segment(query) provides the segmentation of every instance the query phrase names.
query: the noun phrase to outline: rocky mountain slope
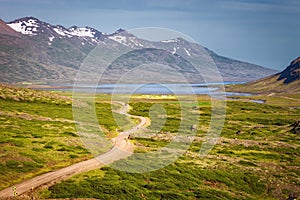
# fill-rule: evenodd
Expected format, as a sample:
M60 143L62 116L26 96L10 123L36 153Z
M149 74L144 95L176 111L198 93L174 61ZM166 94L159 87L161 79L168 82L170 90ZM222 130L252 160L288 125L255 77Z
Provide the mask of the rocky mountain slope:
M134 61L135 65L140 65L144 63L145 59L153 58L154 53L157 57L153 61L159 61L159 64L170 66L188 76L192 75L189 64L193 63L194 67L204 76L209 76L211 68L204 64L212 58L225 81L251 81L275 73L275 70L266 68L256 65L220 56L210 50L199 45L180 38L156 42L144 40L137 37L125 30L121 29L112 34L106 34L90 27L80 27L74 26L67 28L60 25L52 25L33 17L26 17L7 23L0 21L0 82L7 82L11 83L25 81L63 82L73 82L82 63L89 53L96 47L100 47L110 51L120 48L127 49L126 51L135 51L135 53L122 56L122 60L116 61L118 68L112 66L111 74L106 74L108 82L116 81L109 77L124 71L123 66L127 66L132 65L132 60L129 56L136 56L136 53L143 53L137 57L141 58ZM97 73L101 67L97 64L90 67L82 72L83 76L87 81L93 78L97 78ZM200 77L192 76L191 82L199 82L203 81ZM160 51L160 54L155 54L153 50ZM209 80L213 81L215 79L211 76Z
M231 86L230 89L232 91L239 91L255 93L285 93L285 94L289 93L291 94L300 92L300 57L296 58L298 59L293 60L287 68L281 72L259 80L242 85Z

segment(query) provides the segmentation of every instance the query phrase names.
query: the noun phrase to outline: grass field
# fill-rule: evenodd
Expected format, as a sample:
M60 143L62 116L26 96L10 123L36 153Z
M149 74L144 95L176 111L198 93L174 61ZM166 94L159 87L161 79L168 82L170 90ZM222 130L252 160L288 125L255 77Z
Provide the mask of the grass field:
M256 199L287 199L291 194L300 198L300 136L291 132L291 124L300 119L300 109L296 98L289 96L290 101L285 101L280 97L272 97L272 102L269 98L265 104L259 104L242 100L228 101L226 107L227 112L224 126L217 144L207 156L199 158L199 152L209 125L211 114L211 104L210 99L204 96L198 96L198 105L183 105L190 108L191 116L196 112L200 113L199 118L199 123L195 139L184 155L171 164L156 171L144 173L129 173L106 167L78 175L48 188L34 191L31 195L40 199L47 198L85 198L108 199ZM72 108L68 97L63 97L52 96L47 93L34 93L35 98L28 94L29 89L19 93L6 91L0 100L0 188L11 186L15 183L42 173L66 166L92 157L90 153L86 150L77 135L72 117ZM183 117L177 98L159 99L161 98L149 99L134 95L130 102L131 114L143 116L152 118L153 122L142 135L134 135L131 140L135 145L135 152L144 153L156 151L167 145L172 137L177 132ZM112 113L108 95L98 95L96 102L96 111L99 122L106 134L111 137L116 134L116 129L123 130L128 129L135 121L121 115L117 115L118 126ZM136 161L133 156L128 158L127 162L134 166ZM164 110L165 116L161 116L160 110ZM262 99L267 97L262 97L256 97Z
M23 180L33 177L37 175L70 165L74 163L91 158L93 157L84 146L75 129L75 125L73 119L72 107L70 98L46 92L38 92L26 89L19 89L5 86L1 86L0 95L0 177L0 190L9 187ZM96 104L96 111L101 127L108 137L113 135L116 128L119 128L114 119L111 109L111 104L101 101L106 99L104 94ZM119 124L123 124L125 128L132 124L131 120L121 115L115 114L118 119ZM114 108L119 107L114 104Z
M227 110L226 121L220 138L217 144L207 157L201 158L198 155L202 142L210 120L210 103L207 99L199 97L200 122L197 136L187 152L174 163L157 171L142 174L128 173L120 171L107 167L77 176L51 187L47 190L40 193L45 196L53 198L80 197L104 199L194 199L200 198L219 199L271 199L286 198L290 195L299 195L300 189L300 176L299 171L300 161L299 136L290 132L290 125L296 120L300 119L300 113L298 109L265 104L259 104L250 102L234 101L227 102ZM180 122L180 109L176 100L144 100L139 98L131 100L131 113L135 115L148 116L149 111L154 104L159 103L165 108L168 117L160 133L152 134L158 124L152 124L148 129L149 137L136 137L132 140L136 145L135 152L144 152L155 151L169 143L169 139L166 135L176 132ZM133 165L135 161L131 156L127 161Z

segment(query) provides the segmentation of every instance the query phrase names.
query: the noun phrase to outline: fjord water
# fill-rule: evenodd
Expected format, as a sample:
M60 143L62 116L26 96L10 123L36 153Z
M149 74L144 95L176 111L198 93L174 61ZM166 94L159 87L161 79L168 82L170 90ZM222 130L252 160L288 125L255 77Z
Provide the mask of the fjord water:
M183 83L177 84L159 84L155 83L145 84L103 84L97 85L81 84L77 84L76 91L79 92L93 92L101 94L143 94L166 95L174 94L185 95L193 94L200 95L224 95L224 92L219 91L219 85L237 84L241 84L241 82L227 82L221 83L215 82L217 83L210 83L188 84ZM72 90L72 84L52 84L52 86L58 86L62 87L58 90ZM239 93L225 92L225 96L250 96L250 94L244 93Z

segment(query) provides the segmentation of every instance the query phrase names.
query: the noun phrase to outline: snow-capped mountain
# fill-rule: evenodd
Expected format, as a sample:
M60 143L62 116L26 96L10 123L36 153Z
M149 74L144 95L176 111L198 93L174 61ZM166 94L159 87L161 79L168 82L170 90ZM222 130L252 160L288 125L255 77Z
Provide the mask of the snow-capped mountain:
M27 17L25 18L17 19L17 20L10 22L7 25L9 26L16 31L21 33L25 35L38 35L42 26L42 22L35 18L31 17Z
M27 17L19 19L18 19L8 23L6 24L16 31L22 34L30 36L48 36L49 40L49 45L57 38L71 38L75 37L79 39L89 40L96 43L101 40L102 40L105 34L93 28L89 27L81 27L73 26L69 28L65 28L64 26L58 25L52 25L48 23L40 21L39 19L32 17Z
M48 23L40 21L39 19L32 17L27 17L18 19L6 24L16 31L22 34L30 36L36 36L47 35L50 42L51 42L57 38L75 38L80 39L89 40L95 43L102 41L106 38L114 41L131 48L138 48L138 47L142 48L144 41L138 38L124 29L119 29L111 34L106 34L88 26L84 27L73 26L69 28L65 28L64 26L58 25L52 25Z
M127 31L123 29L118 29L116 32L108 36L108 38L117 42L123 45L133 48L142 48L144 47L143 42L144 44L143 40L140 39L135 36Z
M126 46L132 48L145 48L160 46L168 47L172 53L172 54L176 54L177 51L181 51L179 46L183 44L185 40L179 38L161 41L161 43L156 43L154 46L151 42L143 40L139 38L127 31L123 29L119 29L111 34L106 34L99 31L93 28L89 27L83 27L73 26L69 28L59 25L52 25L48 23L40 21L39 19L32 17L27 17L18 19L6 24L16 31L22 34L30 36L34 36L47 35L49 39L49 44L57 38L74 38L87 40L88 39L93 42L96 43L103 40L104 38L109 39ZM182 48L188 56L191 56L190 52L191 48Z
M190 57L192 57L192 55L196 55L200 53L198 52L192 52L195 51L195 47L196 47L194 43L189 42L182 38L174 38L176 39L163 40L158 44L157 45L161 47L167 48L173 54L177 54L184 55ZM203 47L198 44L197 45L197 46L203 48Z
M83 38L91 38L97 40L99 40L103 38L104 34L100 32L93 28L89 27L81 27L73 26L67 29L65 27L58 25L54 27L53 28L53 29L59 36L71 38L75 36Z
M141 39L124 29L120 29L111 34L106 34L90 27L82 27L74 26L67 28L61 25L53 25L33 17L26 17L6 23L0 23L0 64L0 82L39 81L59 81L64 82L68 81L72 82L81 64L88 54L97 46L114 49L119 46L135 52L122 57L123 60L119 60L114 72L116 74L120 72L119 68L126 66L130 68L133 61L137 65L141 64L148 59L156 61L162 64L172 66L182 72L189 71L189 67L186 61L193 61L194 66L204 73L210 69L202 63L203 59L209 57L215 62L225 81L248 81L257 79L275 73L276 71L266 68L220 56L196 43L192 43L181 38L172 38L162 41L150 41ZM86 73L87 80L94 76L99 66L92 66Z
M89 27L81 27L73 26L68 29L70 33L70 35L81 37L90 37L95 39L99 39L103 38L103 37L105 34L93 28Z

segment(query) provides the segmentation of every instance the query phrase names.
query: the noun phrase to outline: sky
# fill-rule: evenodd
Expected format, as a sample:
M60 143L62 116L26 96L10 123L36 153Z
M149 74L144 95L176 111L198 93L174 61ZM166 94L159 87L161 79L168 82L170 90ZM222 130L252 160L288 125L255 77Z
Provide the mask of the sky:
M280 70L284 69L294 59L300 56L300 0L0 0L0 18L7 22L26 16L32 16L51 24L69 27L73 25L82 26L89 26L106 33L111 33L120 28L129 29L148 27L158 27L172 29L187 35L192 38L200 44L212 50L220 55Z

